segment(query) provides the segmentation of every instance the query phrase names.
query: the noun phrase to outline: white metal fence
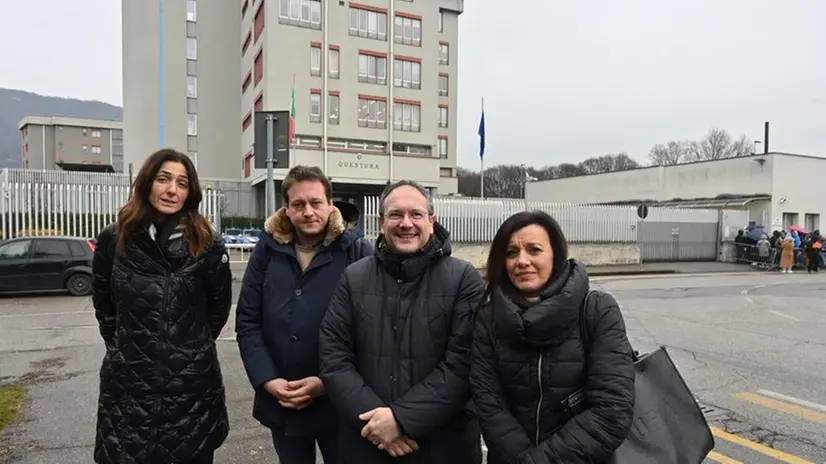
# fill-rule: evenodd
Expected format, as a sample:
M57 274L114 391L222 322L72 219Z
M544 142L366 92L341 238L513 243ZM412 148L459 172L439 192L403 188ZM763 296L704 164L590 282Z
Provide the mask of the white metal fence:
M0 168L0 182L12 183L66 185L91 186L108 186L129 188L131 182L128 174L118 173L105 173L51 170L43 170L12 168ZM223 217L233 216L248 217L255 217L258 210L257 198L249 181L200 177L200 183L203 188L221 192L221 212Z
M29 235L33 236L58 235L93 238L106 226L115 221L119 209L128 200L130 189L128 185L86 185L34 182L12 182L0 179L0 239ZM204 190L200 210L212 223L220 231L221 194L213 190Z
M526 202L520 199L493 199L440 197L433 200L438 221L450 231L452 242L478 243L491 241L497 230L506 219L516 213L527 209L544 211L556 219L570 242L605 243L637 243L639 219L636 212L636 206L588 205L539 202ZM647 221L717 223L719 214L718 210L705 210L650 207ZM379 209L379 197L365 197L364 223L363 227L366 237L375 238L379 233L378 215Z

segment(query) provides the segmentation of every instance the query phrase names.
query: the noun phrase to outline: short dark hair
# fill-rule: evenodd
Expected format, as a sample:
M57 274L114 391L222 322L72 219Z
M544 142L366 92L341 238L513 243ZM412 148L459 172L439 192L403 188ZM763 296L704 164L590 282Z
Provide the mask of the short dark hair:
M285 203L289 203L289 197L288 190L298 182L309 181L318 181L324 186L326 199L329 201L332 197L332 184L319 167L313 166L297 165L290 169L282 182L281 189L282 197Z
M383 217L385 210L385 202L388 196L397 188L405 186L409 186L419 191L427 201L427 206L428 214L432 215L435 213L431 196L427 190L420 184L411 180L401 180L387 185L381 194L379 205L379 215Z
M491 244L486 265L485 278L487 282L485 293L486 297L492 294L493 288L497 286L512 289L513 285L508 276L505 267L508 246L512 235L516 232L530 225L540 225L548 234L553 252L553 268L551 280L559 276L564 271L568 257L568 247L567 240L560 226L554 218L545 212L536 210L516 213L507 219L499 228Z

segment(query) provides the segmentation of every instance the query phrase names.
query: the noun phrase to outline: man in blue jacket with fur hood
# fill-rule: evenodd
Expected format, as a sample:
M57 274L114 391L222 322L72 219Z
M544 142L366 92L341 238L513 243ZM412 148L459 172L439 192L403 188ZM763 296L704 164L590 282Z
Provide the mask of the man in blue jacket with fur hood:
M319 374L318 331L329 302L344 270L349 264L374 253L374 249L358 229L347 228L340 212L332 203L332 184L318 167L296 166L289 171L282 184L283 207L265 221L265 229L248 262L236 311L237 340L244 366L255 392L253 415L261 424L271 429L275 449L281 464L315 464L316 442L326 464L338 464L337 433L338 417L326 394Z

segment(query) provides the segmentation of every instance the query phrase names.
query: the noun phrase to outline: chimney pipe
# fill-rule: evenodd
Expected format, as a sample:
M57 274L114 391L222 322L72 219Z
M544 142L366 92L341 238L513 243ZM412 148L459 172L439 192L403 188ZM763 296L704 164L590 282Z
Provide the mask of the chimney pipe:
M764 125L764 138L763 142L764 154L768 154L769 152L769 123L767 120Z

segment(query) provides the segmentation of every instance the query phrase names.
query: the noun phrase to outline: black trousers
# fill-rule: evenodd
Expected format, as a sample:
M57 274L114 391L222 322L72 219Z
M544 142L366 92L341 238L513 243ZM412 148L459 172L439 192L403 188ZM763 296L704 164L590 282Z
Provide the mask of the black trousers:
M322 454L324 464L340 464L338 453L338 435L337 430L333 430L321 433L315 436L301 437L293 437L285 436L282 431L273 428L272 432L273 444L280 464L316 464L316 442Z

